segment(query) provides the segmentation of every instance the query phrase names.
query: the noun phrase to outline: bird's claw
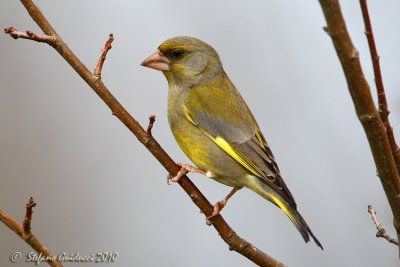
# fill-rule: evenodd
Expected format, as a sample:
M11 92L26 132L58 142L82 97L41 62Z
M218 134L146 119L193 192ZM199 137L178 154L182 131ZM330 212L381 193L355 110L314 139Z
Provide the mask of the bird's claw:
M219 215L222 210L225 206L226 205L226 201L224 200L220 201L218 201L214 206L214 210L212 214L210 216L206 217L206 224L210 226L213 222L209 219L212 219L218 215Z
M200 169L195 167L188 164L177 163L177 165L181 167L181 168L176 175L172 177L171 174L168 174L167 179L167 184L170 184L170 181L175 182L179 182L180 179L188 173L191 172L199 173L205 175L206 175L206 172Z
M177 166L178 164L181 168L176 175L172 177L172 175L170 174L167 175L167 184L170 185L170 181L175 182L179 182L180 179L187 174L190 170L185 166L187 164L182 164L178 163Z

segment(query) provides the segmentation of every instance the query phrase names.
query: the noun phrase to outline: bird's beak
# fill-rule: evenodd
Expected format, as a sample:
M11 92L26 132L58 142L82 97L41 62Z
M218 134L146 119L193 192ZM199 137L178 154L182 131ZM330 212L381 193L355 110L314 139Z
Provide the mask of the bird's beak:
M151 68L162 71L168 71L170 68L170 64L169 66L170 61L158 50L156 52L152 54L144 60L141 64L143 66Z

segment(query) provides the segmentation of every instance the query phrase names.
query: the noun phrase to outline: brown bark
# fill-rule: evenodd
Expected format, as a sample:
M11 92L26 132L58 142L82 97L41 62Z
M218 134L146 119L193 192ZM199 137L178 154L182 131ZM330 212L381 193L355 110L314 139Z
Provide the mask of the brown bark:
M369 86L364 76L359 59L359 54L357 50L354 46L348 33L338 0L319 0L328 25L325 29L332 39L333 43L342 66L350 93L355 107L356 113L363 127L367 137L377 170L378 175L382 184L394 217L394 225L396 229L398 238L400 238L400 179L393 156L384 125L374 103Z
M398 172L400 175L400 151L395 140L393 129L391 125L388 117L390 112L388 108L388 104L386 99L386 95L384 87L383 82L380 66L380 58L378 54L373 33L366 0L360 0L360 4L363 16L365 28L365 33L367 38L374 72L376 89L377 89L378 101L379 113L382 121L386 129L387 136L391 147L393 156L395 161Z

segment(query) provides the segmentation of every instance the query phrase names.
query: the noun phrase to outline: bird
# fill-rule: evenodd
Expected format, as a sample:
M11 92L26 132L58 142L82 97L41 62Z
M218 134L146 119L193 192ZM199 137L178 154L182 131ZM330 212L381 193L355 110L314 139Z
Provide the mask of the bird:
M180 171L169 179L175 182L190 171L202 174L216 181L233 188L225 198L214 205L214 210L211 216L207 218L208 225L213 223L209 220L219 214L233 194L244 187L250 189L282 210L298 230L306 243L312 238L319 247L323 247L297 209L297 205L293 196L281 176L280 171L273 154L261 131L255 118L244 100L226 73L224 69L219 56L214 48L205 42L193 37L179 36L167 40L161 43L156 51L144 60L140 65L163 72L168 82L168 110L167 115L170 128L177 143L194 165L179 163Z

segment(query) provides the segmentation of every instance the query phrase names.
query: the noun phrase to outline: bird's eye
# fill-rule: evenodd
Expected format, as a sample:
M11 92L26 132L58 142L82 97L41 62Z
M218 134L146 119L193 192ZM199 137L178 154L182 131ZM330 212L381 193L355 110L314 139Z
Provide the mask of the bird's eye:
M184 52L180 49L176 49L172 51L172 53L175 58L179 58L183 53Z

